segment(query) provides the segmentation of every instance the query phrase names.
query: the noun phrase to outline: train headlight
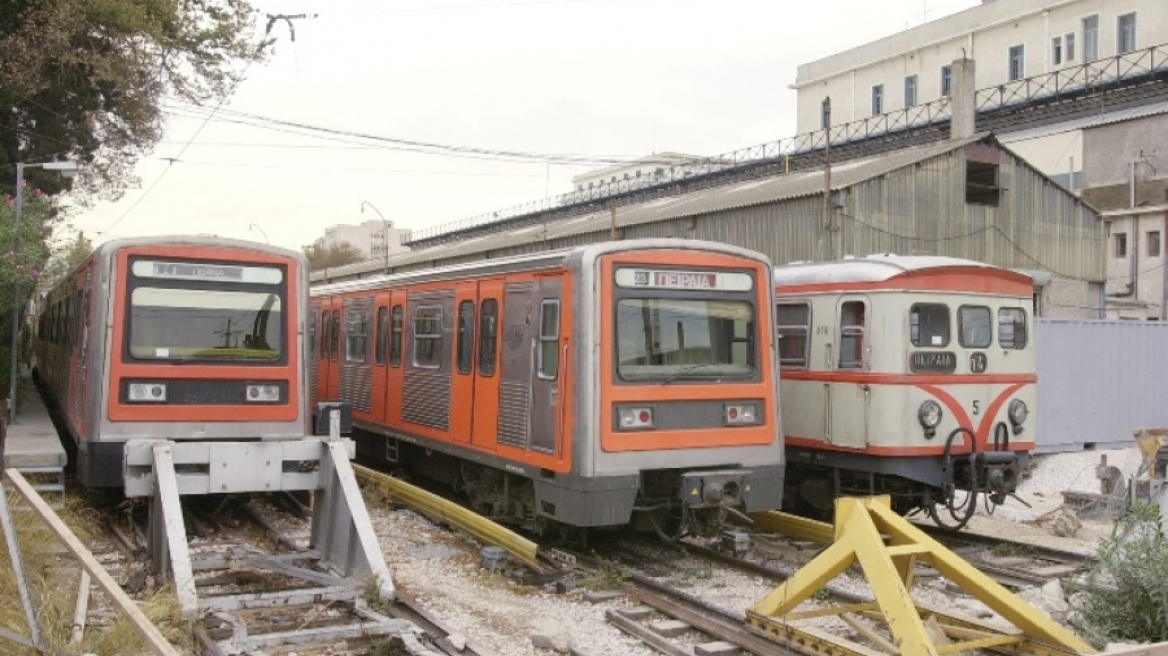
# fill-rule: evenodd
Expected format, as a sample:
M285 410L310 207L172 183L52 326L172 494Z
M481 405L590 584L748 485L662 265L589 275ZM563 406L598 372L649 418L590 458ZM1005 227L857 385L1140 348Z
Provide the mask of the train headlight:
M921 404L918 413L918 419L925 431L925 436L931 439L935 434L935 430L941 421L943 416L943 412L940 405L936 402L932 400L927 400Z
M761 421L761 414L759 404L751 402L733 402L725 405L724 410L724 418L726 425L730 426L745 425L758 425Z
M633 430L653 428L653 409L650 407L642 407L628 406L618 408L619 430Z
M1028 408L1024 401L1020 399L1013 399L1008 406L1008 416L1013 428L1014 433L1017 434L1022 431L1022 425L1028 417Z
M247 384L245 391L245 398L247 402L260 403L267 403L278 402L280 399L280 389L278 385L270 384Z
M128 387L128 400L132 402L147 403L162 403L167 401L167 384L155 382L151 383L140 382L138 383L130 383Z

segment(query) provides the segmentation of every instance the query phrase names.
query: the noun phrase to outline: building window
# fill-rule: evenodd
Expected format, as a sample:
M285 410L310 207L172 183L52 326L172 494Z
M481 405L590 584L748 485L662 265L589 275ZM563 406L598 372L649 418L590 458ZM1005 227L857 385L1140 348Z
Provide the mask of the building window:
M1115 258L1127 258L1127 237L1126 233L1118 233L1114 235L1115 239Z
M1122 54L1133 52L1136 48L1136 15L1134 12L1118 16L1117 22L1117 54Z
M781 303L777 305L777 315L780 363L782 368L804 368L808 367L809 351L810 317L810 305L804 301L796 303Z
M1147 257L1159 257L1161 253L1161 231L1152 231L1147 233Z
M1052 65L1057 66L1062 63L1062 37L1057 36L1052 39L1051 60Z
M1022 45L1009 47L1008 63L1009 71L1009 81L1021 80L1025 77L1024 46Z
M1099 17L1096 15L1082 19L1083 43L1083 59L1084 63L1089 63L1098 59L1098 31Z
M1073 33L1066 34L1064 39L1065 49L1065 61L1069 63L1075 60L1075 34Z
M943 66L941 69L941 93L943 96L947 96L951 94L952 86L952 66Z
M906 76L904 83L904 100L906 108L914 106L917 104L918 93L917 94L918 84L918 76L916 75Z
M998 164L978 161L970 159L966 161L966 203L975 205L998 206L1000 201L1000 188L998 183L999 169Z
M415 367L437 369L441 367L442 336L443 313L441 306L421 306L415 309L413 332L414 346L413 363Z
M872 87L871 98L871 105L872 115L876 116L884 113L883 102L883 85L876 85Z

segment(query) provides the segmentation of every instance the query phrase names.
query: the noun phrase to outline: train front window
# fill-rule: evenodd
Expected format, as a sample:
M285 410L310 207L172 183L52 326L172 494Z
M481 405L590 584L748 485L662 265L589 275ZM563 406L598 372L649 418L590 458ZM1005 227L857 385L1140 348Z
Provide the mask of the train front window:
M986 348L990 346L992 339L991 310L987 307L981 306L961 306L958 311L958 321L960 329L959 341L963 348Z
M944 347L948 345L950 340L950 314L949 307L944 304L919 303L913 305L910 310L910 323L911 341L914 346L923 347Z
M998 340L1001 347L1008 350L1023 350L1027 345L1026 311L1021 308L999 308L998 313Z
M286 282L283 267L216 263L132 259L129 274L129 305L126 344L129 356L137 360L182 361L233 361L271 362L283 359L286 340L283 310Z
M653 379L747 377L755 373L755 321L753 304L744 301L700 300L680 300L652 298L620 299L617 305L617 373L622 380L649 380Z
M274 361L280 359L282 348L282 302L277 292L194 289L166 287L138 286L131 292L129 331L129 351L132 358L146 360L223 360Z

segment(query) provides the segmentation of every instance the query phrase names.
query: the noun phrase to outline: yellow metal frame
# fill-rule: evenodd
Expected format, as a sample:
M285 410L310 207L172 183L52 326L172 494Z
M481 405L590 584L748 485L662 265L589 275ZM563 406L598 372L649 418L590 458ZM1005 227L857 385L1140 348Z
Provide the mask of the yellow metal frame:
M1092 647L962 559L890 509L890 497L842 498L836 500L834 542L810 562L746 613L749 630L810 655L873 656L890 653L911 656L937 656L985 648L1017 656L1061 656L1096 653ZM1013 624L1015 628L1006 632L974 619L950 615L915 601L910 593L915 565L919 559ZM798 612L794 610L850 566L859 562L876 601ZM835 615L878 647L874 649L810 628L793 626L798 620ZM883 620L891 639L857 619ZM926 623L935 625L931 635Z
M514 532L457 504L391 476L359 465L352 466L359 480L382 489L396 499L435 520L449 524L474 536L483 542L503 548L516 560L538 573L545 573L545 568L538 558L538 545Z

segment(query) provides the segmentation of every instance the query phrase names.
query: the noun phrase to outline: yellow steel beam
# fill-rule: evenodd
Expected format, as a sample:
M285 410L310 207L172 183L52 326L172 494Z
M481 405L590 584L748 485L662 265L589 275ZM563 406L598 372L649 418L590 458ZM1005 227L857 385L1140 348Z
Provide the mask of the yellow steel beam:
M538 545L514 532L460 505L388 475L355 464L353 468L359 479L383 490L400 501L435 520L449 524L474 536L483 542L503 548L517 561L540 573L544 572L545 568L538 558Z
M799 539L825 544L832 542L834 535L834 528L832 524L778 511L768 511L749 514L756 528L760 528L770 531L780 533Z
M811 561L747 612L747 627L753 632L812 656L871 656L880 652L851 641L792 623L807 618L838 615L850 624L864 627L862 633L881 649L909 656L937 656L988 649L1016 656L1065 656L1095 653L1089 645L981 573L891 510L890 497L844 498L836 499L836 523L827 537L821 527L799 521L781 513L758 513L769 520L768 528L807 537L813 534L835 540ZM915 601L910 594L915 560L927 563L1016 626L1005 632L982 622L937 611ZM876 602L796 612L797 607L857 560L875 596ZM935 645L921 618L934 614L941 630L958 644ZM886 623L891 640L848 617L852 612Z
M893 543L918 543L929 547L929 553L921 558L944 576L1016 626L1033 640L1076 653L1095 653L1095 649L1063 627L972 566L896 513L889 506L870 502L867 507L878 529L893 536Z

